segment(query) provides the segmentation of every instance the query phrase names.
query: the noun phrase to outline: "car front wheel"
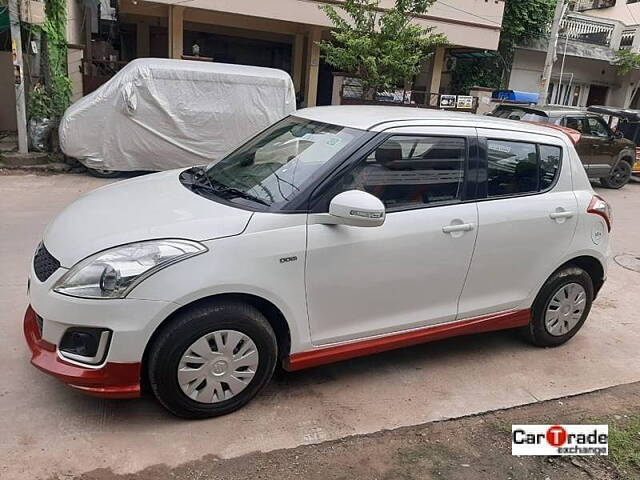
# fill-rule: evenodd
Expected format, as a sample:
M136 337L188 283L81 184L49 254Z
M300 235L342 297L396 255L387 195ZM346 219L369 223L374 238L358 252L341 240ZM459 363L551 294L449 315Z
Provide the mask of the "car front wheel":
M87 167L87 170L92 176L100 178L116 178L120 176L121 175L120 171L109 170L103 169L96 169Z
M224 301L196 307L180 314L162 331L151 347L148 365L148 374L152 389L158 399L171 413L184 418L206 418L227 414L239 409L254 397L271 378L277 361L277 343L273 330L264 316L252 306L244 303Z
M630 164L626 161L622 160L617 163L611 171L608 177L603 177L600 179L601 183L604 187L615 189L621 188L628 183L631 178L632 174L632 169Z
M540 291L532 307L532 320L523 330L526 339L534 345L542 347L551 347L561 345L573 337L583 325L590 311L594 295L594 289L592 280L588 273L579 267L569 266L556 272L549 278Z

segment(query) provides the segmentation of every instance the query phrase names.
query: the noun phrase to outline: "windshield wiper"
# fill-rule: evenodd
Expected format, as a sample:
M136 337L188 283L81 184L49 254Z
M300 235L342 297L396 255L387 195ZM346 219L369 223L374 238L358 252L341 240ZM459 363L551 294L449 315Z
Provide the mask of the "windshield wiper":
M270 206L271 204L264 200L256 196L233 187L221 186L212 190L216 194L229 194L233 196L244 198L266 206Z
M202 188L216 195L230 195L243 198L267 206L271 206L271 204L264 200L256 196L233 187L229 187L217 181L213 180L208 176L204 167L202 167L196 171L193 175L194 182L191 186Z

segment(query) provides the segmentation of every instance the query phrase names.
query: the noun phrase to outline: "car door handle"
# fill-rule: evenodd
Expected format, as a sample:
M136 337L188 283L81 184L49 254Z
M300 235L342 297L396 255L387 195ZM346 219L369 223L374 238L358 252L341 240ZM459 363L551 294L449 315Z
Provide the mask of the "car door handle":
M571 218L574 214L574 212L570 211L557 211L549 213L549 217L552 219L560 219Z
M445 233L462 232L470 231L474 229L474 224L470 223L465 223L467 224L457 224L447 225L442 227L442 231Z

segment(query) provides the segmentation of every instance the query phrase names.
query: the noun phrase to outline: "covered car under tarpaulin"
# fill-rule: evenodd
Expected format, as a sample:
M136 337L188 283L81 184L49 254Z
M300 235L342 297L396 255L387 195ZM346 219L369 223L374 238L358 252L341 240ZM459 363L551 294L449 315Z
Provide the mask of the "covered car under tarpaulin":
M147 58L131 61L109 81L68 108L60 124L60 146L66 155L76 158L89 168L114 171L163 170L206 163L220 158L242 142L276 121L294 112L296 108L295 92L292 80L286 72L277 69L196 61Z

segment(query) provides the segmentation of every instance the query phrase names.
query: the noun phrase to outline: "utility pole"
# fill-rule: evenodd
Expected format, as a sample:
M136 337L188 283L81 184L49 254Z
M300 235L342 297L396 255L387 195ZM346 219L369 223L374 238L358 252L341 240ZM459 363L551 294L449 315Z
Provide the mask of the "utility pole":
M27 129L26 120L25 93L23 67L22 45L20 19L17 0L9 0L8 4L9 8L9 17L12 45L12 54L14 74L15 95L16 107L16 118L18 134L18 142L19 152L23 154L28 153Z
M538 105L545 105L547 100L548 91L550 83L553 66L556 55L556 48L559 34L560 24L566 8L565 0L557 0L553 21L550 34L549 43L547 49L544 67L540 83Z

